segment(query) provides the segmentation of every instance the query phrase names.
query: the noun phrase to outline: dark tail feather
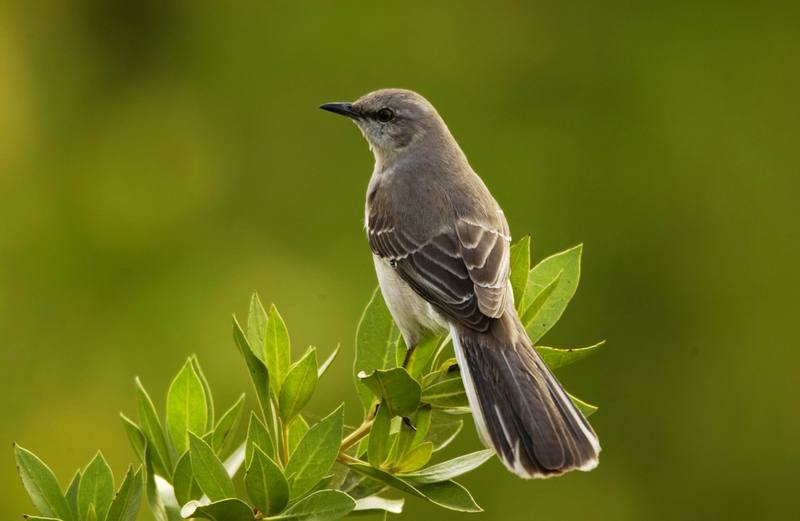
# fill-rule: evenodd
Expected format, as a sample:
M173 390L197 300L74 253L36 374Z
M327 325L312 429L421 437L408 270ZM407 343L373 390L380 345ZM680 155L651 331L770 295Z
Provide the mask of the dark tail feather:
M559 475L574 469L589 471L598 464L599 442L589 423L572 403L559 383L533 348L518 319L507 314L494 323L488 332L481 333L454 326L451 331L457 357L477 428L485 445L493 447L504 464L513 472L524 478L541 478Z

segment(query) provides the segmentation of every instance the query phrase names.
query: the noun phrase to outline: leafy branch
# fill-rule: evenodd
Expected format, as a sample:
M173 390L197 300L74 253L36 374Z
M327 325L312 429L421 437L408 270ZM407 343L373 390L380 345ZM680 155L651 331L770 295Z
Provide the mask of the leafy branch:
M197 518L228 521L283 520L336 520L357 512L401 513L405 495L420 498L445 509L466 512L482 510L467 490L455 480L491 459L493 450L482 450L431 464L436 455L456 438L470 409L448 336L427 338L409 352L377 289L357 325L353 378L363 411L361 424L352 429L345 428L343 404L319 421L310 423L303 414L319 382L338 354L338 346L320 365L315 347L308 348L300 358L293 360L288 328L274 305L265 310L257 294L253 294L244 328L233 316L233 340L246 365L255 391L256 407L245 413L245 394L218 415L211 389L196 356L188 357L168 388L163 419L142 383L135 379L138 423L121 413L122 423L141 466L129 469L117 491L111 471L100 452L85 468L79 470L63 492L51 470L33 453L16 445L14 450L22 482L40 515L28 519L71 521L135 521L142 496L157 521ZM511 247L511 278L517 310L540 355L552 369L562 368L595 352L603 343L571 350L537 345L541 337L557 322L576 290L580 275L581 246L550 256L531 268L528 236ZM588 416L598 408L574 397L574 402ZM246 415L247 423L244 438L236 436Z

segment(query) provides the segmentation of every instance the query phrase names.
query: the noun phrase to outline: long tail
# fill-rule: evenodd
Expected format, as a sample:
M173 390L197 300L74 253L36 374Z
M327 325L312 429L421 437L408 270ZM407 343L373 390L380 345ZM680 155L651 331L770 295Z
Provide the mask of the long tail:
M560 384L533 348L518 318L512 313L506 313L485 333L480 333L458 326L450 326L459 365L478 432L484 444L495 449L499 457L511 471L524 478L544 478L559 475L574 469L589 471L597 465L600 446L592 427L568 397Z

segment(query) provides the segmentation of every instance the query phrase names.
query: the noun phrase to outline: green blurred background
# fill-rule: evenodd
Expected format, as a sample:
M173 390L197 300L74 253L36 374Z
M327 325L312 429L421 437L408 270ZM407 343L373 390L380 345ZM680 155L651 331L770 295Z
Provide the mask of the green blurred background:
M133 460L116 412L133 412L133 377L139 374L159 402L185 356L197 352L223 406L250 385L230 339L229 313L244 313L251 290L278 304L290 328L296 353L313 343L325 354L341 340L344 350L311 406L322 414L344 399L355 422L357 401L350 379L354 331L359 314L376 283L362 227L364 193L373 162L365 144L353 125L317 109L321 102L353 99L374 88L397 86L419 90L437 106L476 168L503 206L516 237L531 233L536 258L585 242L582 286L563 320L545 339L553 346L579 346L609 339L603 353L560 374L570 390L602 407L592 420L605 447L598 470L543 482L519 481L494 461L464 479L486 511L475 519L788 519L795 511L800 462L797 328L800 46L800 5L763 2L287 2L19 1L0 6L0 412L0 518L11 519L32 510L13 469L12 439L39 453L65 482L99 447L119 473ZM410 499L407 519L464 519ZM479 447L471 427L458 449Z

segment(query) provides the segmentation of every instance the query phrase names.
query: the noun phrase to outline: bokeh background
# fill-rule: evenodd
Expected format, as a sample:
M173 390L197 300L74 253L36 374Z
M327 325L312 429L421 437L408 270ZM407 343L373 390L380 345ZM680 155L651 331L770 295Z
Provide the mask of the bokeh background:
M16 440L40 454L65 481L100 448L118 473L134 460L116 413L133 412L133 377L139 374L158 402L186 355L197 352L223 406L250 387L230 338L230 312L244 313L251 290L278 304L290 328L296 353L313 343L325 354L341 341L344 350L312 404L321 414L346 399L354 422L357 401L349 379L356 321L376 282L362 228L363 198L373 160L354 126L316 108L321 102L353 99L370 90L391 85L416 89L432 100L505 210L515 236L532 233L536 258L585 242L582 286L563 320L545 339L553 346L582 346L607 338L603 353L560 374L570 390L602 407L592 420L605 446L599 469L544 482L519 481L494 461L464 479L486 511L474 519L786 519L796 515L800 422L798 399L798 202L800 93L800 4L761 2L249 2L69 1L19 2L0 6L0 448L0 518L12 519L32 509L15 474L11 443ZM407 503L408 519L461 519L412 499ZM469 429L457 448L476 449L479 443Z

